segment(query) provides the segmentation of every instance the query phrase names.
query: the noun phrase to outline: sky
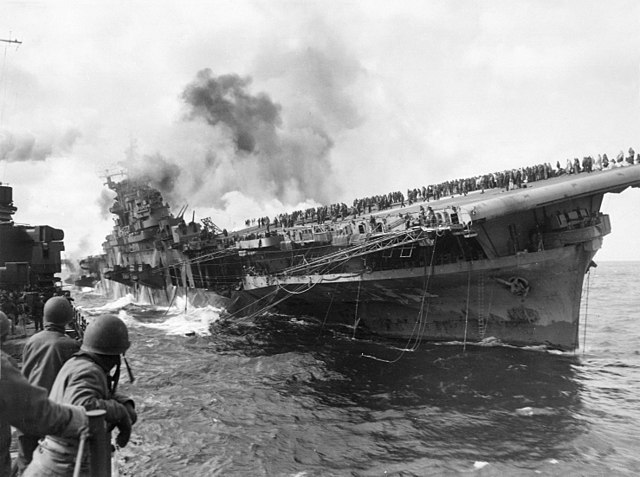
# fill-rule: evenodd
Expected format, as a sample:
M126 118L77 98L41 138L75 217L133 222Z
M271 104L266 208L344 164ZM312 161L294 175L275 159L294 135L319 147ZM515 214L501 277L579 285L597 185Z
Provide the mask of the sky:
M13 187L17 223L46 224L65 230L66 258L75 259L97 253L114 223L107 210L112 197L104 185L106 174L126 170L133 175L146 175L160 188L175 213L187 206L185 217L210 218L219 226L231 229L242 226L246 219L362 197L501 170L604 153L615 156L620 150L640 149L640 1L431 1L222 0L196 1L0 1L0 38L22 40L20 45L0 44L0 181ZM611 215L612 230L595 260L640 260L640 188L606 196L601 210Z

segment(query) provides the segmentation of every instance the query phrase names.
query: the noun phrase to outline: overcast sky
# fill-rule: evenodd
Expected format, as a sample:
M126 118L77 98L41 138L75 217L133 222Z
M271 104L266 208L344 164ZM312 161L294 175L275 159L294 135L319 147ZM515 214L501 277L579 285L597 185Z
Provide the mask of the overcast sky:
M24 44L2 46L0 87L0 180L13 186L17 222L50 225L64 229L68 258L101 252L101 244L114 223L105 211L110 199L103 186L105 172L123 168L150 173L162 187L175 212L188 204L187 216L210 217L221 227L236 228L247 219L312 205L342 201L350 204L355 198L504 169L605 153L611 156L632 146L640 152L640 2L634 1L315 1L83 1L0 1L0 38L18 38ZM640 189L605 197L603 211L612 215L613 233L606 238L596 260L640 259ZM224 110L223 98L233 96L241 115ZM211 101L214 91L220 101Z

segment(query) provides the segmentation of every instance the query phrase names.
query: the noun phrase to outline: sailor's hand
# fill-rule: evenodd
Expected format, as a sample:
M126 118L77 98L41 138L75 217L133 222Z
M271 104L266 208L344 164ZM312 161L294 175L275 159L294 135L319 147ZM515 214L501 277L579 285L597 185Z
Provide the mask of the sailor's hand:
M137 414L135 410L135 404L132 398L118 393L113 396L116 401L123 405L127 412L133 424L137 423Z
M124 405L126 409L132 424L133 426L137 421L137 414L135 410L135 406L133 401L132 400L128 400Z
M83 431L87 430L89 426L89 420L84 407L64 404L59 404L63 407L67 409L71 412L71 417L61 437L79 437Z
M131 434L132 426L132 422L129 416L127 415L115 426L120 430L116 438L116 444L121 448L126 446L130 438Z

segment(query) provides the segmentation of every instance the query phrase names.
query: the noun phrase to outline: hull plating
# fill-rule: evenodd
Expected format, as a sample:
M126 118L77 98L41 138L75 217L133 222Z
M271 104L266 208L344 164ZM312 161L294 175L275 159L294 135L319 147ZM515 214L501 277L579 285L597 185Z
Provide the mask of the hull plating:
M363 327L376 334L403 339L452 340L480 341L491 336L506 343L525 345L545 345L562 349L575 349L578 345L579 307L584 275L595 253L577 246L533 253L524 253L514 257L459 263L431 268L417 268L343 276L296 276L273 283L273 278L254 277L252 287L237 295L236 310L247 312L245 306L250 303L275 304L284 313L313 316L323 321L340 323L356 327Z

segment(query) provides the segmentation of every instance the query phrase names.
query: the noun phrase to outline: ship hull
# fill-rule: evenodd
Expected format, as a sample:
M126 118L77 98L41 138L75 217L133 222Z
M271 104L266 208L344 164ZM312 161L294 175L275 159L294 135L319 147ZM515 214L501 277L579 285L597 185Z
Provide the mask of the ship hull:
M309 209L304 216L287 216L271 227L263 222L232 233L218 230L210 219L203 220L204 228L171 215L158 192L145 185L126 180L120 183L107 182L118 195L111 210L118 216L117 225L105 244L106 277L128 286L137 299L155 304L171 304L179 294L196 306L219 306L231 318L258 316L268 311L315 318L322 322L349 326L354 337L365 331L401 340L413 347L422 340L473 342L492 338L508 345L543 346L571 351L578 347L580 308L584 278L595 254L611 229L608 216L600 212L603 196L640 186L640 167L633 166L585 174L565 174L510 189L497 187L456 196L447 194L432 201L380 206L369 212L333 208L330 217L322 210Z
M465 262L433 267L419 267L346 276L298 276L282 279L258 277L248 280L247 289L236 295L231 313L256 313L272 305L285 314L311 316L328 323L339 323L353 327L355 334L360 329L384 336L408 340L451 341L478 341L489 338L516 345L544 345L554 348L572 350L578 346L579 310L584 277L594 253L581 245L496 259Z

